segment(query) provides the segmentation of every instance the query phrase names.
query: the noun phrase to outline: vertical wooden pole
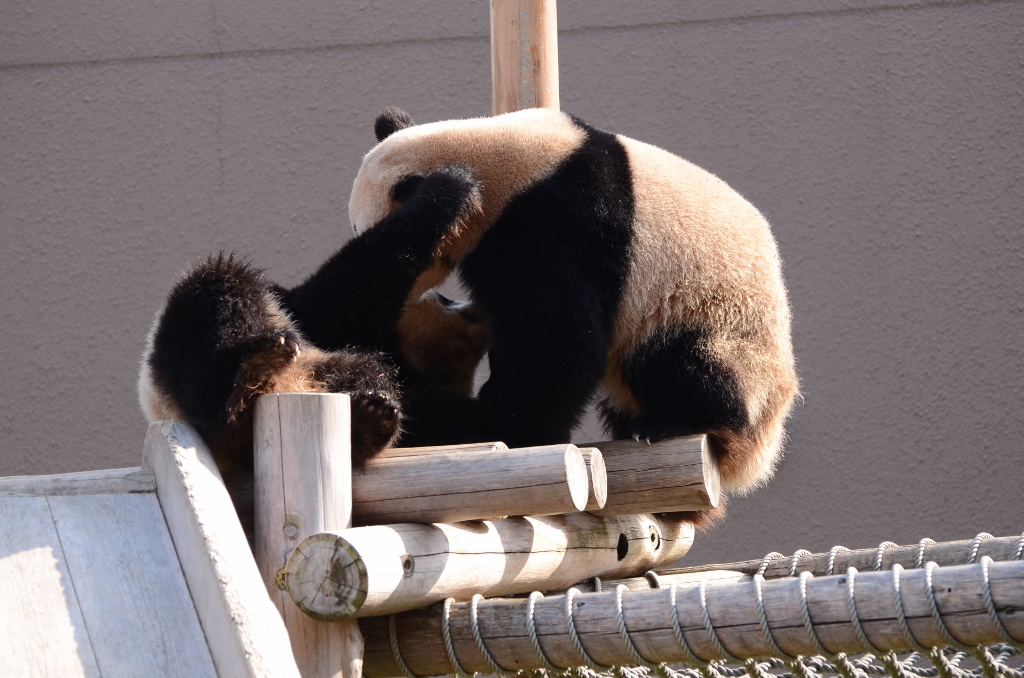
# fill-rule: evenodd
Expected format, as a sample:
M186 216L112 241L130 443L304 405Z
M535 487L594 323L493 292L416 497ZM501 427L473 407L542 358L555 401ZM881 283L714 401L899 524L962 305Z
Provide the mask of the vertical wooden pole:
M494 115L534 107L559 109L556 0L490 0L491 21L492 105Z
M349 398L345 394L268 394L257 401L254 428L255 483L255 534L256 560L268 591L285 621L296 660L303 678L361 678L363 640L356 622L319 622L305 615L276 584L276 576L294 547L307 536L321 531L343 529L351 526L351 463Z

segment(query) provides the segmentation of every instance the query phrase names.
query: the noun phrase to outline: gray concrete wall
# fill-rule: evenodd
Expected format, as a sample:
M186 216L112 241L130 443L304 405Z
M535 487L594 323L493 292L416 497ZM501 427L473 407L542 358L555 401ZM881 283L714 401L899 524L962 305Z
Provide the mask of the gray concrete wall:
M789 425L788 453L775 481L752 497L734 500L727 524L699 540L689 561L708 562L807 548L969 537L981 529L1005 535L1024 529L1024 167L1024 3L910 0L778 0L730 3L562 1L559 9L562 107L600 126L664 146L722 176L768 215L779 241L794 310L794 339L805 396ZM372 144L371 120L384 105L402 105L420 121L489 113L488 7L482 0L421 3L234 0L87 0L76 2L6 0L0 14L0 476L138 464L145 426L133 394L137 364L147 327L173 279L192 260L223 247L245 253L285 284L296 282L349 236L346 197L361 156Z

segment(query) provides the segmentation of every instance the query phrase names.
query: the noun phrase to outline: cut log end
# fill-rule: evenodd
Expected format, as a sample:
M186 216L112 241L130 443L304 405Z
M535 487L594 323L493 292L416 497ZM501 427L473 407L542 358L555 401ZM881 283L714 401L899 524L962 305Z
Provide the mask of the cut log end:
M329 533L320 533L306 540L291 554L282 573L281 582L299 608L309 616L322 621L347 618L355 614L366 600L369 582L368 572L364 562L354 548L342 537Z
M606 466L601 452L597 447L581 448L580 449L587 467L590 484L590 493L585 510L592 511L603 509L607 502L608 491Z
M582 511L587 507L589 499L591 482L589 478L590 470L580 449L571 444L566 446L564 454L566 477L572 503L577 511Z

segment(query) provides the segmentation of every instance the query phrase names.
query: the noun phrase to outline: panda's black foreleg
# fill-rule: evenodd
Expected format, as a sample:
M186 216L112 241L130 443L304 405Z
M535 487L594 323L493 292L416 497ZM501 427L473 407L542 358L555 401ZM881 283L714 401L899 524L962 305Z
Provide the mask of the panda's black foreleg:
M317 346L331 350L351 346L366 348L391 348L388 342L417 279L434 264L439 243L458 227L462 218L480 205L479 187L468 170L457 166L446 166L434 171L420 182L414 193L379 223L348 242L303 283L290 290L280 290L284 303L299 324L305 336Z
M681 328L657 335L633 350L622 365L623 377L640 407L640 415L632 417L605 406L605 422L611 424L612 432L618 438L631 437L652 442L668 437L708 432L725 429L737 431L748 424L748 414L739 384L734 375L709 355L703 333L698 330Z
M533 291L542 292L528 304L517 304L510 300L504 307L505 313L495 317L491 324L490 378L478 394L477 426L485 438L503 441L513 447L569 442L572 430L580 421L604 374L607 352L607 338L599 296L584 285L553 281Z

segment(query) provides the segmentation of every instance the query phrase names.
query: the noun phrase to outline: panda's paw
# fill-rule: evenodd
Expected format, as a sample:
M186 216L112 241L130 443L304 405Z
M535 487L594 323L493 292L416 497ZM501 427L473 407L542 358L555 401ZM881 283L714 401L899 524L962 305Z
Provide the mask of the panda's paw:
M418 188L418 194L445 210L447 218L453 220L469 212L482 209L482 197L479 184L468 167L453 164L440 167L427 176Z
M354 466L363 467L368 460L393 443L401 431L402 416L397 403L386 394L374 391L360 391L350 394L350 399L352 430L352 457Z

